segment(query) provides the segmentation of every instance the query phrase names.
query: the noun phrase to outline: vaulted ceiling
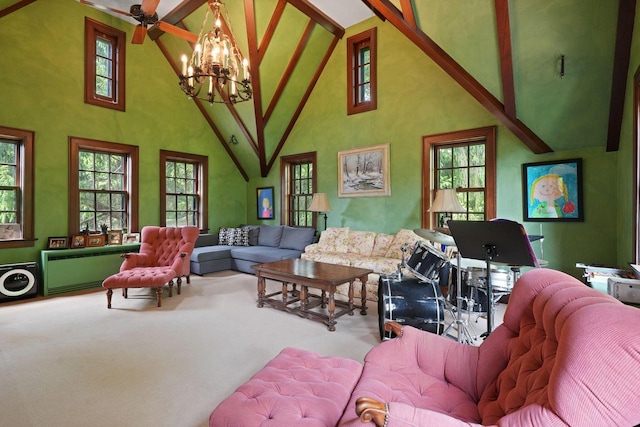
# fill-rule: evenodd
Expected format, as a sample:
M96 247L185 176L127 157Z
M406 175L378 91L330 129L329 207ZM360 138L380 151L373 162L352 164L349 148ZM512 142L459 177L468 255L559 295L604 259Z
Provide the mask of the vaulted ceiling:
M195 106L246 180L251 176L267 176L274 164L327 62L345 31L343 27L308 0L236 0L226 2L229 13L229 22L243 55L250 60L254 98L248 102L232 105L214 104L194 99ZM358 0L381 19L394 26L456 81L463 88L512 132L534 153L551 152L552 148L523 121L518 106L522 91L517 90L514 59L519 53L514 46L513 24L508 0L494 0L492 15L487 23L494 27L489 33L496 36L497 89L471 73L472 64L462 64L428 35L429 2L410 0ZM614 37L612 69L610 84L609 114L606 151L618 150L636 4L636 0L619 0L617 15L617 31ZM183 0L160 20L198 34L208 6L206 0ZM190 43L154 27L149 29L147 43L156 43L177 76L180 72L179 58L194 49ZM0 17L36 0L0 0ZM232 137L241 143L231 143Z

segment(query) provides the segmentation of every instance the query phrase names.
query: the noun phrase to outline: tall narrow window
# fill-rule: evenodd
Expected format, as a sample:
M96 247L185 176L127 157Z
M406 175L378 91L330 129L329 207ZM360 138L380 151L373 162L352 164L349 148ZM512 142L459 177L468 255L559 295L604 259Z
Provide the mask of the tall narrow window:
M348 91L347 98L347 114L353 114L373 110L377 108L377 53L376 43L377 29L373 28L369 30L348 38L347 43L347 87Z
M423 175L424 179L423 188L423 227L432 228L440 222L441 217L445 213L436 213L432 215L428 210L438 189L455 188L461 205L466 208L466 212L450 214L453 219L475 221L489 220L496 216L496 188L495 127L482 128L423 137L423 162L424 166Z
M163 220L162 225L175 227L196 226L203 230L208 230L207 188L208 176L208 158L204 156L161 150L160 154L161 200L161 216Z
M34 132L4 127L0 127L0 248L10 248L34 246L34 218L33 214L34 186Z
M91 104L123 111L125 110L125 59L126 33L85 17L85 102Z
M81 139L71 137L70 142L70 174L69 233L74 234L81 230L100 231L105 225L108 229L117 230L126 228L131 231L138 231L138 147L128 145Z
M316 152L289 156L283 156L281 159L281 195L283 218L284 224L292 226L309 227L315 227L317 219L315 215L308 208L311 202L316 186Z

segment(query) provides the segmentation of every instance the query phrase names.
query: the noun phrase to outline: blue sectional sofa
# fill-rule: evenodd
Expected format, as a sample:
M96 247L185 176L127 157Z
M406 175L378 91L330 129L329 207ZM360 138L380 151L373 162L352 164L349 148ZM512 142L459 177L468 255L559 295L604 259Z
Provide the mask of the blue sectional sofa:
M196 242L194 250L190 258L191 273L199 275L231 269L251 274L256 274L252 267L256 264L300 257L306 246L314 242L315 229L306 227L297 227L261 225L257 226L244 226L236 228L221 228L219 234L201 234Z

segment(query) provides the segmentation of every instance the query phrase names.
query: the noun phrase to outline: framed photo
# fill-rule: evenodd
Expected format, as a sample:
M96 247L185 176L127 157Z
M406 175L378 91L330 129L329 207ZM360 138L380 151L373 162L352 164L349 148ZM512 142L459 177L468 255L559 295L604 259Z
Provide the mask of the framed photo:
M338 152L338 197L359 197L390 196L391 192L390 185L389 160L389 144L384 144L369 147L342 151Z
M101 234L95 234L91 235L87 236L86 246L89 247L97 247L104 246L105 244L105 235Z
M73 234L71 238L71 242L70 244L71 248L82 248L86 247L86 238L88 237L82 234Z
M260 188L257 188L257 219L274 219L274 187L264 187Z
M122 243L122 239L123 235L122 230L110 230L107 237L108 241L108 245L121 245Z
M68 249L69 247L69 240L68 236L62 236L58 237L48 237L48 240L47 249Z
M523 202L523 220L540 222L545 221L584 221L582 189L582 159L571 159L565 160L522 164Z
M139 243L140 241L140 233L123 233L122 239L122 243L124 244L128 244Z

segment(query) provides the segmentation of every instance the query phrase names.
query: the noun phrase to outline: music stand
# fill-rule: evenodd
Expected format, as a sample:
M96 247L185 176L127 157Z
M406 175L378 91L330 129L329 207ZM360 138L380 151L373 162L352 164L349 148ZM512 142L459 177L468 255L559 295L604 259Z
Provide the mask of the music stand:
M510 265L540 267L532 249L525 231L522 225L516 222L508 220L480 221L471 221L449 220L448 225L461 257L486 261L486 279L488 303L487 324L487 332L482 335L487 336L493 331L493 290L491 280L491 262L502 263Z

